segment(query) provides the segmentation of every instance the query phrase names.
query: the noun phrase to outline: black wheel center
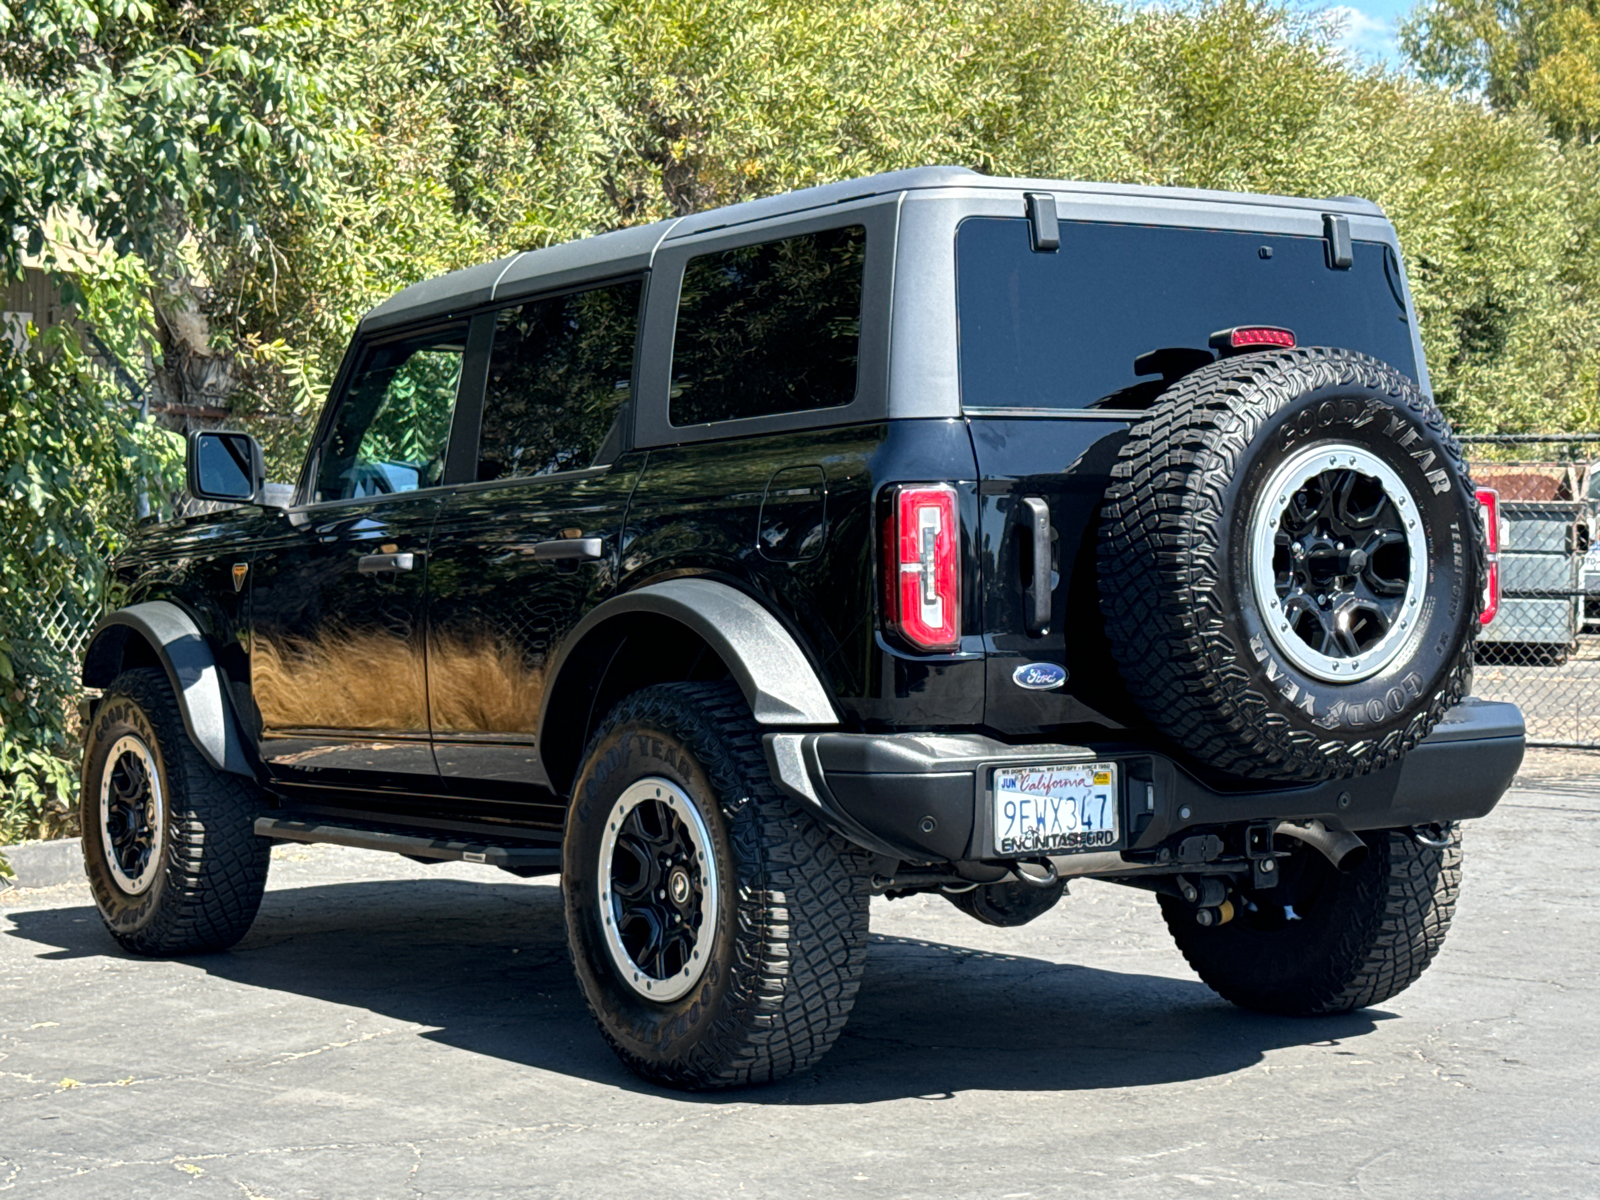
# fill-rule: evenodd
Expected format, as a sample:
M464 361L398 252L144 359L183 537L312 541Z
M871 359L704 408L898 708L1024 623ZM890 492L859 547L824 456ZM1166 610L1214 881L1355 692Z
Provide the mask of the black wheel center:
M692 884L689 874L681 867L674 867L668 874L668 895L672 902L681 908L689 898L691 894Z
M137 880L144 874L152 855L156 852L159 828L155 794L146 764L138 754L130 750L120 754L111 766L108 792L105 799L103 816L112 856L123 875L130 880Z
M1283 615L1295 635L1314 651L1335 658L1357 657L1379 644L1400 616L1410 578L1410 560L1404 518L1378 479L1354 469L1330 469L1306 479L1289 499L1274 536L1273 572Z
M660 981L681 973L694 957L703 920L701 909L703 885L695 848L686 825L670 805L656 799L639 803L626 816L618 833L610 869L613 916L624 950L641 971Z
M1317 850L1301 846L1287 857L1277 859L1279 879L1276 887L1259 891L1244 888L1241 892L1238 919L1242 925L1259 931L1293 933L1306 927L1301 923L1313 920L1338 891L1338 872Z

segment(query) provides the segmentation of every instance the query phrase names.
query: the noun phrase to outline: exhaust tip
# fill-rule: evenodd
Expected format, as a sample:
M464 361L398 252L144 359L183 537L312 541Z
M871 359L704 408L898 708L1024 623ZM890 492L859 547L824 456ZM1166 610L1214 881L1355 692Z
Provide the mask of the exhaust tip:
M1334 860L1335 868L1342 872L1347 872L1355 870L1365 862L1369 856L1370 850L1366 843L1354 835L1347 835L1352 838L1355 844L1346 848L1342 854Z
M1354 833L1330 831L1320 820L1302 822L1280 822L1275 828L1275 833L1295 838L1320 852L1338 871L1347 872L1356 869L1366 860L1370 850L1366 843Z

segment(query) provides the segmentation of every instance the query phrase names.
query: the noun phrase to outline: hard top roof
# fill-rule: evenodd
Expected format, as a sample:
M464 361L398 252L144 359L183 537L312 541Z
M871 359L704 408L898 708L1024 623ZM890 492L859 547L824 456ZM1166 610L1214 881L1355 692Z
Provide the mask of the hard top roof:
M656 249L666 240L878 196L931 189L1049 191L1070 202L1074 195L1103 200L1109 197L1152 198L1192 202L1199 206L1262 206L1383 218L1383 212L1374 202L1354 197L1304 198L1198 189L988 176L957 166L929 166L885 173L798 190L508 256L411 285L369 311L361 320L361 330L372 332L478 306L595 277L595 267L610 266L618 276L647 269Z

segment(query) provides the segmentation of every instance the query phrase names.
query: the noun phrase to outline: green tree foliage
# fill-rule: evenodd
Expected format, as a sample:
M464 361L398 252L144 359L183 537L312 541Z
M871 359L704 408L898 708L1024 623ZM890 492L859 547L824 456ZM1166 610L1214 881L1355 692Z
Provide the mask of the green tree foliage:
M1480 94L1498 110L1508 112L1527 106L1540 115L1560 138L1592 140L1600 131L1600 5L1587 0L1425 0L1401 29L1401 44L1424 77L1457 91Z
M59 326L32 337L24 354L0 344L0 527L6 534L0 541L0 844L22 835L47 835L70 826L68 803L76 788L75 746L69 736L79 665L50 624L59 603L68 626L96 610L104 586L103 563L133 528L135 496L176 483L181 465L171 435L131 416L120 386L103 360L89 355L73 327ZM110 262L80 261L76 275L81 315L123 342L149 322L137 259Z
M76 769L69 734L77 668L44 625L46 602L64 602L68 621L92 613L100 601L104 561L132 526L136 496L159 493L173 482L173 447L129 405L129 364L139 371L157 338L156 318L179 295L199 263L228 260L253 246L263 213L315 207L314 187L333 170L341 129L328 116L309 50L322 30L305 8L215 10L129 0L0 0L0 275L17 275L27 257L52 276L70 307L71 321L27 338L22 350L0 346L0 601L0 839L61 828Z

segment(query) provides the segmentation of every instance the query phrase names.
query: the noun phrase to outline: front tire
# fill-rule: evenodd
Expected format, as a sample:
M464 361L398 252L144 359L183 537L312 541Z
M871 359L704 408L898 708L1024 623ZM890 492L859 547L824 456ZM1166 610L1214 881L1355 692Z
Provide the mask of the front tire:
M865 961L869 891L865 857L798 809L771 781L756 726L738 689L731 684L670 684L646 688L619 702L593 737L573 793L564 846L562 878L570 945L580 986L602 1034L627 1066L648 1080L674 1087L704 1089L768 1082L815 1063L839 1036L854 1002Z
M98 909L109 932L125 950L145 956L171 956L217 951L233 945L247 932L260 905L269 866L270 842L254 835L254 820L264 806L261 792L251 780L213 768L190 741L166 672L153 667L122 672L112 683L94 713L85 748L80 805L80 821L85 868Z
M1402 831L1378 831L1362 835L1370 852L1355 869L1340 873L1320 852L1304 846L1282 860L1278 886L1260 891L1244 890L1232 900L1235 914L1229 923L1204 927L1197 923L1195 907L1167 895L1159 896L1160 907L1179 949L1200 978L1219 995L1241 1007L1280 1015L1307 1016L1338 1014L1381 1003L1404 991L1425 971L1439 951L1452 920L1461 881L1460 830L1451 829L1447 846L1427 847Z

